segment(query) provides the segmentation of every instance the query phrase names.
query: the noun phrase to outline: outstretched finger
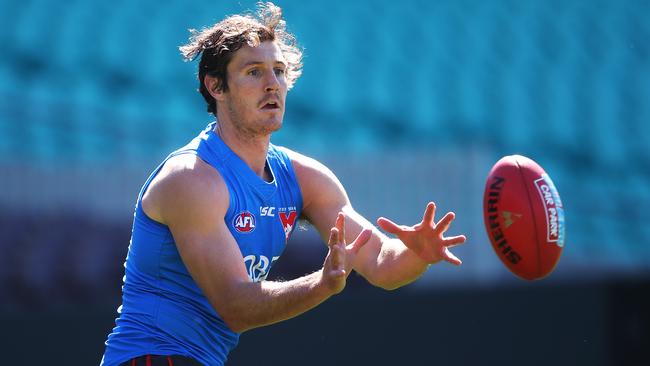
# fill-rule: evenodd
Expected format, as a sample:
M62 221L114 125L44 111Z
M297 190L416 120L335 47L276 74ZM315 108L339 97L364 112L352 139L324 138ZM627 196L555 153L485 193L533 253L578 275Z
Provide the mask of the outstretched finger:
M431 226L433 227L436 208L436 206L434 202L429 202L424 212L422 221L424 225Z
M394 234L399 234L405 231L406 231L406 229L403 225L399 225L388 219L383 217L381 217L377 219L377 223L381 228L387 232Z
M339 234L338 229L335 227L331 229L328 244L329 248L329 253L330 259L333 269L339 268L342 264L344 260L342 257L341 249L338 242L339 240Z
M462 264L462 261L452 253L450 251L447 247L444 247L443 254L443 256L444 260L452 264L457 266Z
M436 231L441 234L447 231L451 223L454 219L456 214L452 212L448 212L436 225Z
M355 254L357 254L360 249L368 242L372 235L372 230L366 228L362 230L362 231L355 239L354 241L346 246L346 250L350 251Z
M339 232L337 228L336 227L332 227L334 228L331 228L329 237L328 242L328 246L331 247L334 245L338 244L338 236Z
M466 239L465 235L457 235L459 236L447 237L449 238L444 238L443 243L444 246L450 248L463 243L467 240Z
M339 212L337 216L337 217L335 225L338 230L339 234L338 239L340 240L337 242L341 243L341 244L345 242L345 217L343 213Z

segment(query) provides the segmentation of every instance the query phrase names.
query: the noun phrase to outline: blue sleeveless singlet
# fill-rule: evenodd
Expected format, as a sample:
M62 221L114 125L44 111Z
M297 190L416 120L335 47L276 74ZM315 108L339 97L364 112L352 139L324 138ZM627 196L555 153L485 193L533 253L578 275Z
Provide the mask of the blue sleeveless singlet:
M144 354L181 355L193 358L206 365L223 365L230 350L236 346L240 335L228 328L191 277L180 256L169 228L149 218L141 208L141 199L149 184L169 158L181 154L195 154L216 169L224 179L230 193L230 204L224 220L240 248L249 277L254 281L265 280L273 264L281 254L301 212L302 198L299 186L289 158L283 150L271 144L267 156L267 165L273 176L271 183L263 181L213 132L216 122L212 122L203 132L184 147L170 154L151 175L142 188L136 204L131 241L126 259L122 301L115 327L107 340L102 365L112 366Z

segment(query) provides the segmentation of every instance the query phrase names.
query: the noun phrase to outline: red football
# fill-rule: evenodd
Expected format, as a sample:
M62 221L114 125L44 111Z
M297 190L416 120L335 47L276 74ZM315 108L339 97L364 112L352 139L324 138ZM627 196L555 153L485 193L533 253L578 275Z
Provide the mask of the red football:
M520 155L512 155L501 158L493 167L488 176L485 188L483 206L484 220L489 239L497 255L510 271L518 276L527 280L541 279L551 273L557 264L561 254L565 238L565 223L563 206L558 192L551 179L535 161Z

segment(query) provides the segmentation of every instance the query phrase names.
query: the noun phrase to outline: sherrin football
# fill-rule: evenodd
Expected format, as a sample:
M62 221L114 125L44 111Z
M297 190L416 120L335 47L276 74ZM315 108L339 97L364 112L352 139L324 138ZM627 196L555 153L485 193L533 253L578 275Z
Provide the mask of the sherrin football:
M565 223L563 206L558 192L551 179L540 165L528 158L520 155L512 155L501 158L493 167L488 176L484 192L483 211L486 230L493 248L500 259L512 273L526 280L540 279L550 274L557 265L563 249L565 238Z

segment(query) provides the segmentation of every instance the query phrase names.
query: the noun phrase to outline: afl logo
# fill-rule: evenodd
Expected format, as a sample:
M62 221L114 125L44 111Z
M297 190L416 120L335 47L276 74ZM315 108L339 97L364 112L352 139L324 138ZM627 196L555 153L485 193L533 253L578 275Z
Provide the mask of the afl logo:
M255 219L254 215L247 211L243 211L234 217L233 222L233 226L238 232L243 233L249 233L255 230Z

